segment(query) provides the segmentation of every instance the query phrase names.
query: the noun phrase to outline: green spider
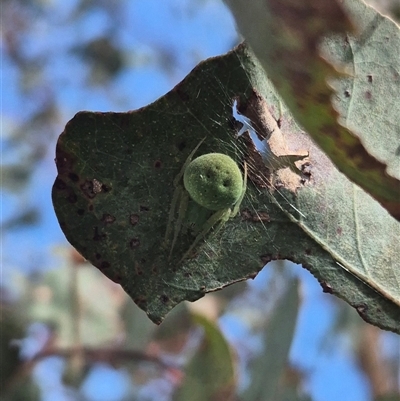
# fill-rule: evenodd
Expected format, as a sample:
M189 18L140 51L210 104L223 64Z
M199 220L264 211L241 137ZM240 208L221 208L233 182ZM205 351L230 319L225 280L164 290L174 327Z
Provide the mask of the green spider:
M194 155L204 140L204 138L189 155L179 173L175 178L173 182L175 189L172 199L164 242L167 246L173 230L173 237L168 260L170 260L179 235L186 221L190 198L194 201L191 206L193 215L200 215L210 211L214 212L197 230L195 239L179 262L183 261L215 225L214 233L218 232L229 219L236 216L246 191L247 181L247 166L244 162L244 177L236 162L229 156L219 153L211 153L202 155L192 160Z

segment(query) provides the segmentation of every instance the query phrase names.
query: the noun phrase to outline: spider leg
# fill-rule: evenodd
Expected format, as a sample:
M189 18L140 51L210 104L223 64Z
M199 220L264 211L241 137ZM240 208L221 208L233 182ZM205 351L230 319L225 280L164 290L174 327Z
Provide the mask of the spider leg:
M167 244L172 231L172 224L176 213L176 209L178 202L179 199L182 194L183 189L182 186L177 186L175 189L172 200L168 218L167 227L164 238L164 244Z
M173 223L175 216L177 212L177 208L178 202L180 205L178 211L178 219L179 221L180 210L182 206L182 197L185 191L182 185L181 181L184 174L186 168L191 161L195 153L206 138L203 138L189 155L180 171L174 179L173 184L175 189L171 203L167 222L167 226L164 238L164 246L168 245L168 239L170 238L173 228ZM174 237L171 248L169 258L170 258L174 246L179 233L184 215L180 219L179 227L175 226L174 233Z
M199 241L201 241L208 233L213 226L218 222L219 222L218 226L215 228L214 233L216 234L223 226L229 219L231 215L231 211L229 208L227 209L220 210L216 212L205 222L202 230L196 237L190 247L185 253L182 257L179 262L180 264L188 256L195 247Z
M189 195L182 187L179 205L177 221L176 221L174 229L174 235L171 246L168 259L169 260L171 259L172 253L174 248L181 229L183 220L184 220L186 213L188 205L189 199Z
M235 217L239 211L239 209L245 195L247 187L247 164L244 160L244 170L243 187L242 192L231 213L231 216L229 217Z
M179 185L182 178L187 167L190 163L191 162L194 155L206 138L205 136L197 145L189 155L186 160L182 168L178 174L175 178L173 182L174 186L176 187Z

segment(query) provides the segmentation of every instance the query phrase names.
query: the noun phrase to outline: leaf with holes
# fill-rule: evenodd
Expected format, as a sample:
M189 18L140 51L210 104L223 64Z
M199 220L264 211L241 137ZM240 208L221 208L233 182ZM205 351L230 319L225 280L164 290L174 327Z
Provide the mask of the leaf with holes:
M294 1L286 0L225 0L234 14L239 28L260 61L267 74L290 109L293 115L340 171L379 201L396 219L400 221L400 160L398 156L400 136L398 125L400 106L398 99L400 87L400 28L391 20L383 16L360 0L334 0L317 2L313 0ZM333 84L338 90L334 108L331 103L334 92L327 81L342 78ZM347 77L334 68L332 63L348 73ZM323 51L324 59L321 55L321 43L325 39ZM338 123L338 113L337 108L341 114L340 122L346 126ZM393 139L385 141L389 137Z
M355 307L363 318L381 327L400 332L400 276L394 265L400 257L399 224L383 208L336 170L329 160L297 125L285 108L281 109L280 130L272 116L279 117L280 103L270 82L266 79L262 69L244 44L227 54L202 62L176 87L157 101L139 110L123 113L80 112L68 123L57 144L56 159L58 174L53 187L53 202L60 225L71 244L86 258L112 280L117 281L154 322L160 323L168 311L183 300L195 300L207 293L256 275L267 262L276 259L288 259L307 267L320 282L325 291L341 297ZM211 230L186 259L180 261L195 237L189 229L177 239L171 259L164 241L174 190L174 181L188 156L204 137L197 154L216 152L229 155L242 167L246 161L248 172L247 189L238 215L228 220L216 236ZM275 156L264 157L255 145L258 139L247 134L237 137L238 129L232 114L232 106L235 100L243 119L248 118L257 130L264 147L266 139Z

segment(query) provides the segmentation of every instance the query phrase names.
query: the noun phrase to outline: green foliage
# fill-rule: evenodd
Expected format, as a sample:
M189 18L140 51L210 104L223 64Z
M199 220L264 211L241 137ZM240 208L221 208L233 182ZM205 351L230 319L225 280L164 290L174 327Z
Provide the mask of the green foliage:
M281 129L275 124L271 131L264 127L264 118L280 109L277 95L249 50L243 45L226 55L203 62L178 86L154 103L137 111L125 113L79 113L68 123L57 144L58 175L53 188L53 201L60 224L68 240L89 260L111 279L119 283L152 320L159 323L170 309L183 300L196 300L206 293L255 275L271 259L289 259L306 267L316 276L325 291L340 296L356 308L363 318L381 327L400 332L400 290L395 277L398 273L390 261L398 260L400 253L398 240L399 225L383 208L337 171L324 155L298 126L284 107L279 114ZM201 153L224 153L240 164L246 161L250 183L242 203L240 216L229 220L217 235L208 236L198 244L196 257L178 262L196 238L189 234L176 242L173 261L168 262L168 250L162 246L174 190L172 183L192 151L206 134ZM267 166L247 135L235 140L236 132L231 124L233 99L239 99L239 110L253 121L260 133L273 132L267 145L279 150L281 155L292 155L294 149L310 155L308 159L296 156L303 176L281 168L276 172ZM164 122L158 125L156 116L163 116ZM293 156L289 156L288 165L293 165ZM208 87L207 91L199 90L199 86ZM263 91L261 97L253 88ZM371 226L376 236L371 237Z
M346 3L360 29L359 36L332 36L324 41L325 50L338 62L350 68L350 75L331 82L335 89L335 107L344 121L358 136L341 127L332 141L336 115L328 103L324 72L334 70L311 62L309 55L289 51L299 33L313 33L315 18L311 12L294 13L294 32L275 14L280 38L289 39L289 48L272 42L275 35L259 36L264 45L273 43L275 52L268 53L263 68L244 45L224 56L200 64L176 89L149 107L133 113L81 113L71 121L59 143L57 155L59 174L53 194L58 217L70 242L95 265L123 287L154 321L160 322L171 308L184 299L192 300L248 277L253 278L266 262L285 258L301 263L315 275L325 292L336 294L351 304L365 320L399 333L399 273L395 266L399 258L399 226L380 206L338 172L294 121L292 115L313 135L340 170L359 181L395 216L398 206L398 183L392 180L398 172L398 114L398 26L356 1ZM33 369L43 356L27 362L18 362L18 348L10 346L11 340L22 339L29 320L44 321L52 326L56 335L43 351L65 358L75 391L93 362L125 366L140 387L152 379L155 371L162 377L175 378L176 399L236 399L239 360L215 321L192 313L186 302L174 308L158 328L111 282L90 265L67 265L26 286L20 303L2 305L1 334L1 399L12 401L41 398L33 379ZM36 166L47 152L48 142L59 131L59 118L70 105L58 100L56 87L68 88L68 82L85 86L88 80L114 97L112 81L130 63L143 65L143 60L121 44L113 21L121 10L91 1L77 5L77 19L92 8L104 16L110 11L110 30L74 48L90 70L86 80L69 71L62 79L63 84L54 86L52 66L65 59L66 49L51 47L32 50L23 44L35 40L34 29L46 19L46 32L51 23L47 2L4 2L6 63L17 64L19 88L29 98L6 125L6 152L21 146L18 164L3 165L4 190L27 193L12 217L2 223L4 231L37 222L38 211L30 206L32 190L29 181ZM162 241L174 192L172 182L194 145L206 135L202 153L216 152L229 156L235 166L249 166L250 184L238 216L228 221L221 232L208 231L187 260L180 258L197 238L191 227L202 227L210 214L199 214L200 208L190 206L185 219L186 229L177 244L177 256L170 262ZM309 400L299 394L306 373L287 367L287 358L298 311L299 295L297 285L290 286L272 304L258 299L258 316L250 305L242 317L263 337L264 348L250 366L251 384L241 399ZM238 139L230 107L236 98L240 112L250 119L266 149L262 153L246 134ZM204 333L185 366L171 362L172 355L182 360L182 343L190 344L194 328L202 327ZM286 75L286 66L279 61L282 52L289 67L311 69L312 75ZM219 313L238 286L217 293ZM265 13L254 13L250 24L258 32L257 17ZM264 68L277 86L278 93L265 78ZM322 85L306 85L315 74ZM397 393L377 398L397 401ZM163 58L173 66L173 56L166 53ZM268 68L276 69L283 80L277 84L275 72ZM280 100L280 95L292 109L290 113ZM29 96L38 101L33 112ZM334 24L348 23L344 20L333 19ZM263 101L254 100L260 92ZM274 288L268 285L268 298Z
M199 315L193 315L193 320L204 329L204 335L201 343L185 370L185 377L182 384L178 390L174 397L174 401L187 401L220 400L218 399L232 400L235 394L235 384L236 380L235 371L235 361L231 350L227 341L224 337L216 324Z
M0 397L3 397L9 391L12 384L11 382L19 367L19 360L18 355L19 351L17 346L12 346L12 341L23 336L23 318L15 306L3 304L0 307L0 321L1 325L0 336L0 352L1 356L0 361Z
M400 86L398 75L400 64L398 53L400 42L399 26L369 7L361 0L349 0L342 2L334 0L323 2L316 8L313 0L298 2L268 2L257 0L250 3L244 0L226 0L234 15L239 28L282 98L288 105L292 114L323 151L327 154L338 169L382 204L393 217L400 221L400 165L391 141L382 144L382 137L398 138L397 124L400 107L397 96ZM342 77L339 92L335 94L329 82ZM341 73L325 59L334 60L339 69L349 71L348 76ZM340 101L332 106L331 100L334 95ZM325 57L321 57L321 44L324 40L323 51ZM342 112L339 116L337 103Z

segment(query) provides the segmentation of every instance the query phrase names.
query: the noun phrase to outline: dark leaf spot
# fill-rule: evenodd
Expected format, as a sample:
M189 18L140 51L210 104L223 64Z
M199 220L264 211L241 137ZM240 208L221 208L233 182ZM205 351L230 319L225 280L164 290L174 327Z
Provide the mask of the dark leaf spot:
M85 211L84 209L78 209L77 212L77 214L81 216L84 215Z
M135 298L134 301L140 308L146 310L147 306L147 302L145 298Z
M115 222L116 218L113 216L109 214L103 214L102 219L103 222L107 224L113 224L111 223Z
M111 189L112 188L106 185L104 183L101 188L102 192L105 192L106 193L110 191Z
M272 260L272 255L268 254L263 254L265 255L260 255L261 262L265 265L266 264Z
M257 211L253 212L246 208L241 211L241 216L244 221L249 221L257 223L258 222L270 222L270 217L268 213L264 211Z
M368 308L367 305L363 304L359 304L361 305L357 305L356 308L357 311L361 316L364 315Z
M101 263L100 268L103 269L108 269L110 267L110 263L106 261L105 261Z
M373 79L372 75L370 73L368 76L367 74L367 79L369 83L372 83Z
M147 304L146 300L141 300L143 301L140 301L137 305L142 309L146 310L147 308Z
M154 168L159 169L162 167L162 164L160 160L156 160L154 164Z
M89 205L88 209L90 210L88 211L93 211L94 207L92 204L90 205Z
M169 302L169 297L167 295L163 294L160 296L160 298L161 302L165 304Z
M90 199L94 198L96 195L93 188L93 182L88 180L84 182L80 187L85 195Z
M252 214L250 210L246 208L247 209L243 209L240 213L241 216L244 221L249 220L253 219L252 218Z
M140 205L139 210L142 212L148 212L150 210L149 207L142 205Z
M312 252L310 248L306 248L308 249L305 249L305 254L307 255L311 255Z
M131 248L131 249L135 249L139 247L140 246L140 242L139 238L135 237L136 238L131 239L129 243L129 244Z
M185 141L181 141L177 146L179 151L183 151L186 147L186 143Z
M77 174L73 173L69 173L68 176L71 180L71 181L75 182L79 181L79 178Z
M329 284L324 281L320 283L323 291L325 293L333 294L333 289L330 284Z
M365 93L365 97L367 100L371 100L372 96L372 93L370 91L366 91Z
M345 90L344 94L346 98L348 98L352 95L351 94L349 90Z
M55 188L59 190L64 190L66 187L66 185L64 181L57 177L54 184Z
M66 175L68 172L72 171L73 163L72 157L66 152L62 149L60 145L57 145L56 152L56 163L58 171L58 173L62 175Z
M97 253L96 252L95 257L97 260L101 259L101 254Z
M139 221L139 215L135 214L131 214L133 215L130 215L130 221L131 225L135 226Z

